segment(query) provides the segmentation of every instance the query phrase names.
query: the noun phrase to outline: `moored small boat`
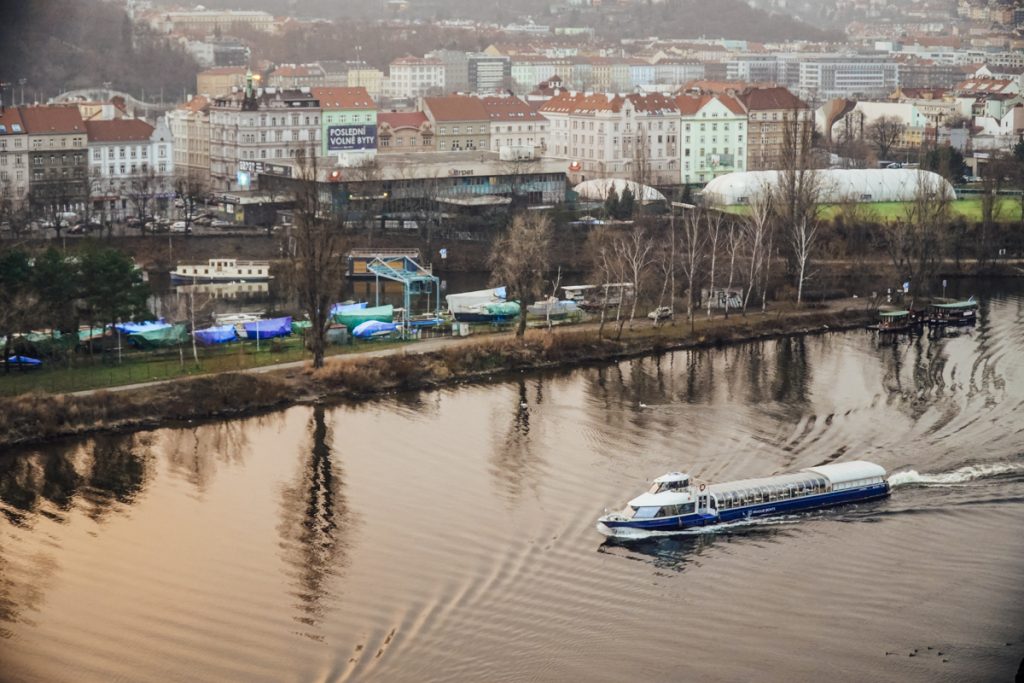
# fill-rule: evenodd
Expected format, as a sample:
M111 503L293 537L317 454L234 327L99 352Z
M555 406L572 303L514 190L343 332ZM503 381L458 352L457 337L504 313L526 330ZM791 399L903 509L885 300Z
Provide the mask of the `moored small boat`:
M647 492L633 499L620 512L603 515L598 521L597 530L606 536L620 538L638 538L654 533L671 533L727 522L750 519L882 498L888 495L890 490L884 468L864 460L806 468L795 473L716 484L694 483L687 473L673 472L657 478Z
M924 321L924 317L920 311L908 310L885 310L879 312L879 321L870 327L880 332L901 332L913 330L921 326Z
M928 324L933 325L950 325L954 326L965 325L975 325L977 318L978 303L973 296L965 300L942 303L934 303L929 306L928 313Z

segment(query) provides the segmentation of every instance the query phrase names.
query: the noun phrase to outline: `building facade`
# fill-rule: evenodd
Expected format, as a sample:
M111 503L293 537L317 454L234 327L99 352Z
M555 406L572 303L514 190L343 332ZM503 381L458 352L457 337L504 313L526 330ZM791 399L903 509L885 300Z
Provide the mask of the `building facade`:
M536 158L544 155L548 148L549 122L545 117L520 98L512 96L490 96L480 98L490 122L490 131L491 151L508 158Z
M742 103L734 96L691 93L678 95L675 100L680 113L680 148L681 152L680 179L683 184L703 184L720 175L736 171L746 171L747 123L747 113Z
M777 170L783 168L784 156L793 153L792 148L800 136L794 134L805 125L813 125L813 113L807 104L783 87L749 89L739 97L747 113L747 149L746 156L747 170ZM787 152L788 145L791 149Z
M51 219L58 213L85 211L89 199L88 184L87 136L85 126L77 106L36 106L20 108L20 114L28 135L29 159L30 170L28 196L30 208L35 214Z
M315 156L321 147L321 112L319 103L311 93L298 90L260 89L253 88L250 82L244 90L213 99L210 106L210 163L211 189L217 191L254 190L255 177L268 165L287 167L288 174L297 157Z
M144 211L163 210L173 197L175 168L172 135L165 122L161 120L155 127L140 119L120 119L107 121L90 121L85 124L88 135L88 157L90 198L94 211L106 218L116 220Z
M321 156L332 158L336 165L352 166L374 159L377 151L377 106L364 88L312 87L312 94L320 104L322 128L321 133Z
M481 54L468 55L467 63L468 91L482 95L507 91L512 86L511 67L511 60L506 57L498 57Z
M562 91L544 103L538 110L550 121L547 156L568 160L568 176L573 183L596 178L615 177L631 179L646 184L674 184L679 182L679 114L677 106L672 99L659 93L626 95Z
M168 112L167 120L173 140L174 169L177 176L193 179L197 182L208 183L210 176L210 133L209 98L200 95L192 98L186 103Z
M378 128L378 153L414 153L435 151L435 145L433 125L424 112L379 112L377 116Z
M490 146L490 118L480 99L475 97L456 95L441 97L428 97L423 99L423 111L431 122L435 135L435 147L437 151L463 151L488 150Z
M11 107L0 111L0 215L23 208L26 204L28 194L30 166L28 136L18 108Z
M196 93L213 97L231 93L233 88L242 88L245 84L247 69L243 67L217 67L197 73Z
M391 62L389 72L386 91L388 96L394 99L412 99L425 96L443 94L445 85L445 68L443 62L437 59L409 57L402 57Z

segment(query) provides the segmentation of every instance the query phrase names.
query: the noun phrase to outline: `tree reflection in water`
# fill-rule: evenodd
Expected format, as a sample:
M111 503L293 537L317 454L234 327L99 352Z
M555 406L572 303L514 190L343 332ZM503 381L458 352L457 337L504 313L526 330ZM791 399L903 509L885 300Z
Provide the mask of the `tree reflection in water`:
M197 426L191 429L167 430L163 445L163 451L171 472L191 483L201 494L207 489L216 473L218 463L241 464L248 449L249 442L247 432L251 428L264 426L264 416L256 418L229 420Z
M10 632L2 623L31 622L26 615L38 611L59 567L57 558L60 548L42 544L37 551L19 552L10 556L22 558L16 562L10 559L6 550L7 543L34 543L33 537L27 536L39 522L65 523L71 511L77 507L97 523L102 523L108 514L126 509L144 489L152 470L151 444L148 434L98 436L83 443L49 445L44 449L9 453L0 458L0 510L7 521L15 527L14 532L0 534L0 638L9 637Z
M527 485L532 489L537 485L539 478L539 463L534 451L530 433L531 427L531 414L526 380L519 377L511 421L505 431L494 429L497 441L494 446L491 471L496 481L504 490L507 497L512 500L517 499ZM538 385L535 394L539 403L543 395L543 379L537 378Z
M298 613L293 619L304 627L302 635L320 641L324 637L316 631L323 620L332 594L331 581L347 561L346 537L354 521L353 516L347 507L341 469L333 461L333 430L328 426L324 406L317 405L313 409L309 429L311 443L307 445L308 457L300 458L301 467L292 484L283 489L279 529L284 560L287 564Z

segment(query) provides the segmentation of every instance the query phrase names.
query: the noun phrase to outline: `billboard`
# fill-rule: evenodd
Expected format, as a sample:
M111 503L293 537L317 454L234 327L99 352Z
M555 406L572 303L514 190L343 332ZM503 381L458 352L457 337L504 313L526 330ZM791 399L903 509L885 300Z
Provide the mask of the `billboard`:
M328 126L327 134L328 151L364 150L377 148L376 128L376 124L363 124L361 125L348 125Z

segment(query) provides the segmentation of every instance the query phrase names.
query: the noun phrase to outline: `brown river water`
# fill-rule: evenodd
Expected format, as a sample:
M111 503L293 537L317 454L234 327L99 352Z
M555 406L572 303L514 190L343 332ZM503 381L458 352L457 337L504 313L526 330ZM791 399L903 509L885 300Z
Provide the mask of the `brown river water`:
M905 336L887 339L862 331L671 354L600 367L525 376L497 383L399 395L357 405L296 407L260 417L85 439L0 455L0 681L1012 681L1024 656L1024 283L963 284L982 299L979 325L943 337ZM710 482L758 476L863 457L894 473L891 499L702 533L613 544L594 531L597 516L643 491L651 478L681 467Z

